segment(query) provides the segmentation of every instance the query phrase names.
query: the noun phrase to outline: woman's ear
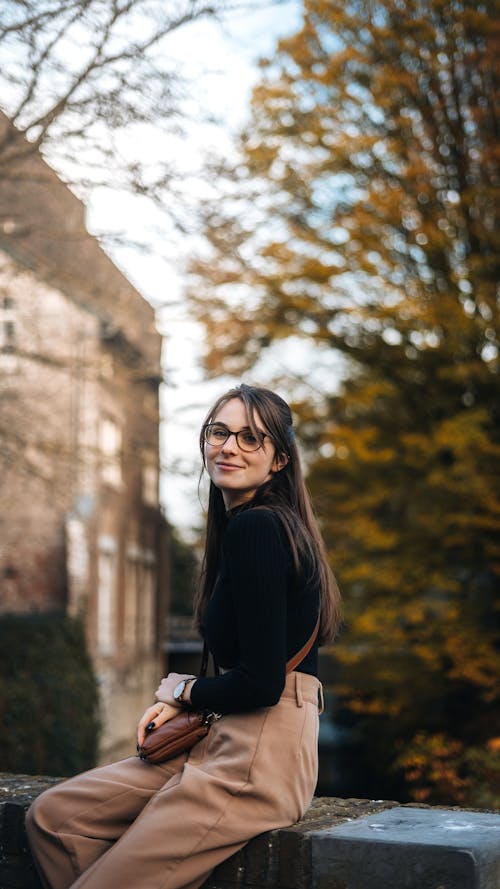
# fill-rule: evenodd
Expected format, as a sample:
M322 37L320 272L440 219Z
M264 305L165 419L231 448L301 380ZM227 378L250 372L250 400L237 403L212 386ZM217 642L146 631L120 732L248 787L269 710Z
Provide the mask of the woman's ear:
M271 469L272 472L278 472L282 470L289 462L289 457L285 452L280 454L276 454Z

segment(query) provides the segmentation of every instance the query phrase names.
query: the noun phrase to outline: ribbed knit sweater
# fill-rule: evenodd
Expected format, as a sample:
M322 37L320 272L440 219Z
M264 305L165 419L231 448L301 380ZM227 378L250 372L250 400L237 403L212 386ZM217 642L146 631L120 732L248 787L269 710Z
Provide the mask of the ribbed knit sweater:
M207 609L203 629L204 637L219 666L228 671L219 676L198 678L191 688L191 705L197 709L209 709L224 714L277 704L284 687L287 660L294 656L309 639L317 620L320 593L318 580L309 580L310 567L303 558L299 576L295 571L290 545L281 520L270 508L246 508L229 516L224 534L220 573ZM297 670L317 676L318 653L317 640Z

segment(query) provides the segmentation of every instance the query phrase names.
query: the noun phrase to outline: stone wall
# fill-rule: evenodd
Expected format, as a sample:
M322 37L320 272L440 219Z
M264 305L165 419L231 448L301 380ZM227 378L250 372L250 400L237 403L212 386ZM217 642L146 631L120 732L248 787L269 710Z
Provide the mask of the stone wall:
M395 801L316 798L301 821L289 828L274 831L257 837L240 852L218 867L204 885L204 889L500 889L500 813L399 804ZM58 779L0 774L0 889L41 889L27 845L24 830L24 813L34 798Z

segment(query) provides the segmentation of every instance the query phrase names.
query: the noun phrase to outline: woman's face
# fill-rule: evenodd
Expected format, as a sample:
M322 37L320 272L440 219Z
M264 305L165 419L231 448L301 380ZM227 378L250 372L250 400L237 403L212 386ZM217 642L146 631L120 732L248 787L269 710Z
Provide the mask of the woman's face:
M231 509L251 499L259 487L271 478L272 474L282 468L287 460L276 459L276 449L269 437L264 437L262 446L257 450L249 452L241 449L234 435L230 435L225 443L216 445L205 443L205 460L208 473L213 484L221 490L226 509ZM213 418L211 423L220 423L233 433L246 429L250 431L248 418L245 406L239 398L233 398L224 404ZM263 433L267 431L258 413L254 413L257 430Z

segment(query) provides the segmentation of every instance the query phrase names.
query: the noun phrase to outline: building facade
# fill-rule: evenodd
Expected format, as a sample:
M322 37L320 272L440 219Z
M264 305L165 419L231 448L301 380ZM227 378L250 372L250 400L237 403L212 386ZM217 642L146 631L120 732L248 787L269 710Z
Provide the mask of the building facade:
M84 617L89 650L100 685L102 713L101 762L134 751L135 722L150 702L162 672L161 656L168 594L168 527L158 501L159 449L159 400L161 340L154 323L154 312L85 229L85 208L37 154L28 149L5 119L0 119L0 139L8 139L13 153L0 178L0 613L57 610Z

